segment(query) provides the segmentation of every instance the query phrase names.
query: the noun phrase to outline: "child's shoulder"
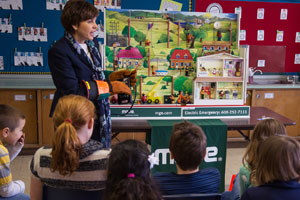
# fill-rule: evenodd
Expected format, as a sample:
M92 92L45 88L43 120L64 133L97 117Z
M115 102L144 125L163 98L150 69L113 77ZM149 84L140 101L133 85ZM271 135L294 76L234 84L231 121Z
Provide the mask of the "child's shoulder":
M8 150L2 143L1 141L0 143L0 155L8 154Z

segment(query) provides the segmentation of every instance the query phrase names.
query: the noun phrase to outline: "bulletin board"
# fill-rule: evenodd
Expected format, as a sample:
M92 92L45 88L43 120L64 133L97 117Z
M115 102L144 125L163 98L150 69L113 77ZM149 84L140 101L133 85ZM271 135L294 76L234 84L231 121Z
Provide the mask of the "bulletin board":
M207 0L202 1L195 1L195 11L200 12L204 12L210 4L217 3L221 6L224 13L235 13L235 8L241 7L241 23L240 30L246 30L246 40L240 40L240 45L250 45L250 50L252 45L265 46L272 46L274 47L269 49L268 57L266 57L266 63L272 63L271 60L275 58L276 52L281 51L285 48L285 55L280 56L281 60L285 58L284 66L272 65L266 65L260 68L263 72L280 73L280 72L291 73L298 72L300 69L300 64L295 64L295 58L296 54L300 54L300 43L296 42L296 33L300 31L300 25L299 21L300 17L300 1L286 1L282 2L274 1L270 2L246 1ZM252 51L250 55L250 62L254 65L250 67L256 67L254 59L262 53L260 49L255 48L259 51ZM264 7L264 19L257 19L257 10ZM281 13L281 9L287 9L287 19L283 20L280 19ZM264 30L264 40L258 42L258 30ZM283 31L283 41L276 41L277 31Z
M51 10L46 9L46 2L49 0L16 0L22 3L22 9L0 9L0 18L11 18L12 22L12 33L0 32L0 74L14 73L15 74L50 74L47 55L50 48L53 44L63 36L64 31L60 21L61 9ZM40 41L26 41L18 40L18 27L23 27L24 25L27 27L43 27L47 29L47 41L42 42ZM43 66L15 66L14 61L14 56L16 51L19 52L36 52L42 54L43 62ZM161 0L142 1L136 0L121 0L121 7L127 9L138 9L159 10L161 2ZM176 2L182 3L182 11L188 11L192 9L192 0L176 0ZM100 12L99 16L96 22L98 23L103 22L103 12ZM17 1L15 0L0 0L0 4L5 1ZM56 2L67 2L64 0L56 0ZM94 4L94 0L86 0L93 4ZM103 43L103 38L98 40Z

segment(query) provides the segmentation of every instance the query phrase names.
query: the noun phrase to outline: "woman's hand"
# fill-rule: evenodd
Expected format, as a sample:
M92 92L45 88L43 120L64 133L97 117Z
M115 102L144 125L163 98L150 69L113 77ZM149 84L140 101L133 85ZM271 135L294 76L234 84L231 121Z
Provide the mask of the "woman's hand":
M136 79L137 71L136 69L132 71L128 70L124 70L113 72L109 75L109 79L111 82L114 81L123 81L124 78L129 78L130 80L130 86L132 86L132 87L136 85Z

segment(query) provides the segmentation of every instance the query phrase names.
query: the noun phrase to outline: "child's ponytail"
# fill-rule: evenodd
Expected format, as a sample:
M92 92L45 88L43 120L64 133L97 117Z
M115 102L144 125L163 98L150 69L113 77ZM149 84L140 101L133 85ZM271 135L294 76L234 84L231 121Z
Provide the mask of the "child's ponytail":
M55 135L52 142L52 152L51 168L52 172L57 170L61 175L68 175L73 173L77 168L79 164L79 159L81 148L81 144L79 139L77 136L76 130L72 123L66 119L62 124L58 126L55 132Z

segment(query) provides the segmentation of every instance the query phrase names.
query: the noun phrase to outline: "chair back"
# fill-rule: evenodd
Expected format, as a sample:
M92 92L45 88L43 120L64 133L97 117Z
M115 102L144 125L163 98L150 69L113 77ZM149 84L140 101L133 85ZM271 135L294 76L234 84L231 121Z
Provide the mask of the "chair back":
M210 193L208 194L185 194L169 195L163 195L164 200L220 200L221 198L221 194L217 193Z
M90 191L79 190L71 189L61 189L55 188L48 186L44 185L43 188L43 200L87 200L100 200L102 199L102 195L104 192L104 190Z

